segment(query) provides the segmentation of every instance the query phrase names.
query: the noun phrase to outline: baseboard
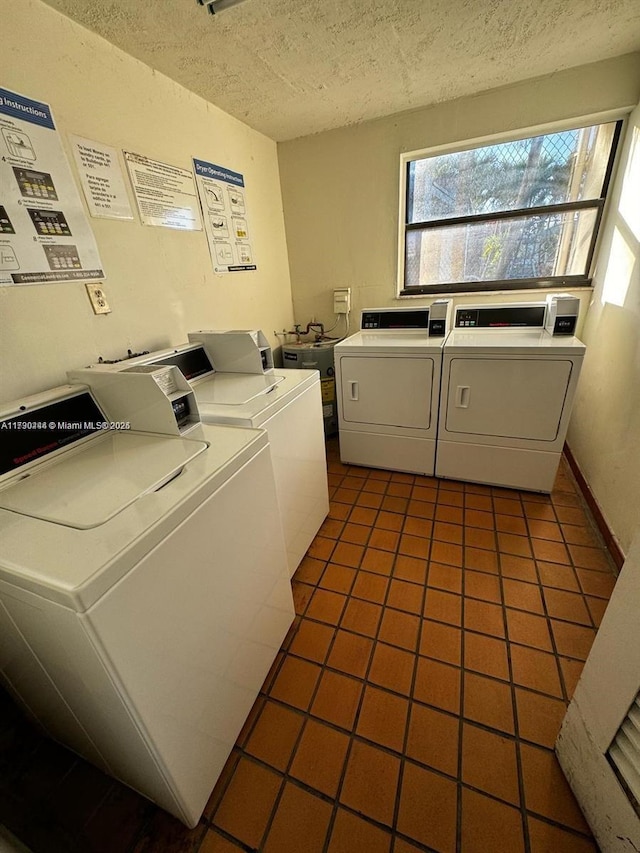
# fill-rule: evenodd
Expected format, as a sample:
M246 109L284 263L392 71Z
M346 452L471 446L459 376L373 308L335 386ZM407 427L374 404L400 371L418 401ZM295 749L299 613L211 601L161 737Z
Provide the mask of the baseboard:
M592 491L581 470L569 446L565 442L564 447L564 453L574 476L604 540L607 548L614 562L620 571L625 560L625 555L621 548L619 543L609 526Z

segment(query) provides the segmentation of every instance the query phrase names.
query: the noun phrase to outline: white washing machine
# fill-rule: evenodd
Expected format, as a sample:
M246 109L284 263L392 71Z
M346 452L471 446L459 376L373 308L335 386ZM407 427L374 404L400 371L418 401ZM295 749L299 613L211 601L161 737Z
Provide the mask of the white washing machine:
M578 301L573 299L575 314L555 318L553 325L563 333L556 334L545 328L546 304L464 306L456 309L454 326L444 346L436 476L548 493L552 490L563 447L585 350L584 344L573 335Z
M264 346L264 337L256 333L235 331L214 333L206 332L192 333L193 343L162 351L147 354L139 358L110 365L98 365L91 369L106 375L139 363L176 365L191 384L202 422L267 429L290 575L294 574L329 511L329 504L320 379L317 370L274 370L270 349ZM88 371L71 371L70 380L91 384L98 394L102 393ZM213 355L228 371L233 367L240 371L253 370L258 372L217 372Z
M51 736L152 800L189 826L195 826L289 627L294 614L266 432L220 426L201 426L183 418L184 405L167 395L169 410L175 412L173 435L102 429L107 418L85 386L74 385L20 400L0 412L0 674L8 689Z
M344 463L432 475L434 471L443 340L446 334L449 303L443 300L424 308L387 308L362 310L360 331L337 344L334 349L339 417L339 437L341 458Z

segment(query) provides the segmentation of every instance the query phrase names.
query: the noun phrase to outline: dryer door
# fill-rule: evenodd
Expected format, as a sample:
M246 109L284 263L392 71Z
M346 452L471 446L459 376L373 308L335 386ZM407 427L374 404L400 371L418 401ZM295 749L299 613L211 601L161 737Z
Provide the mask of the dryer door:
M343 356L340 360L343 417L346 422L423 429L429 429L431 422L431 402L434 373L434 357L382 356Z
M557 437L573 366L570 360L547 360L531 358L452 357L450 365L445 429L449 433L553 442Z

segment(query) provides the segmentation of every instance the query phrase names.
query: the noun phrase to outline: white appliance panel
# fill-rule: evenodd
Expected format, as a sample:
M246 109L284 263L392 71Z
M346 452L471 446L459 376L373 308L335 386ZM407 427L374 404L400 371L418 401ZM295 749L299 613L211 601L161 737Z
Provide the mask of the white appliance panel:
M568 360L553 360L514 358L506 359L477 357L473 358L451 358L448 379L448 396L445 425L446 432L552 442L557 438L572 370L572 362Z
M434 357L374 356L357 356L343 355L340 359L342 418L347 423L359 424L363 423L428 430L431 425L431 400L434 376Z

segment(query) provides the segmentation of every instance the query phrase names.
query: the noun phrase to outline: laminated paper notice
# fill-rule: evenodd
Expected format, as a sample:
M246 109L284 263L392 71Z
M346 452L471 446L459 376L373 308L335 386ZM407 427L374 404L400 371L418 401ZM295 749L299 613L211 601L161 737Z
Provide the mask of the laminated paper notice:
M75 136L71 136L73 153L87 203L91 216L95 217L133 220L133 215L127 194L116 150L101 143Z
M137 154L124 151L124 155L142 224L192 231L203 230L194 180L191 171L153 160Z

